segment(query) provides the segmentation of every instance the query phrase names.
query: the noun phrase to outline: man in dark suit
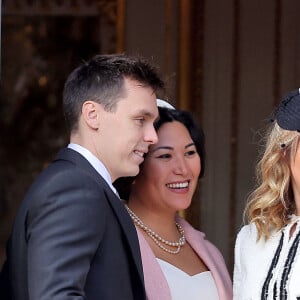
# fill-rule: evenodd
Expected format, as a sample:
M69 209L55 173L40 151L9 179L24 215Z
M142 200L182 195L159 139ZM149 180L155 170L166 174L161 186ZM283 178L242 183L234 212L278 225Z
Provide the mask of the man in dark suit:
M133 224L111 182L122 176L135 176L139 171L139 166L150 144L157 142L157 136L152 124L158 115L156 104L156 90L163 88L163 83L152 66L140 59L117 54L97 56L80 66L71 73L65 84L63 102L66 121L70 131L70 144L59 152L56 158L37 178L27 193L18 212L7 248L7 258L1 274L0 299L28 300L107 299L118 300L145 299L145 293L141 260L136 232Z

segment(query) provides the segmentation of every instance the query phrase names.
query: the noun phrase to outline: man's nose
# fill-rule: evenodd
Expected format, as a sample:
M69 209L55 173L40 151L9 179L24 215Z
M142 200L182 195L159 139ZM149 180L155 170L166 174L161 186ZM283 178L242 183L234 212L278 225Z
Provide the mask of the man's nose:
M145 141L151 144L156 144L158 142L158 138L157 133L155 129L152 124L152 126L149 127L145 134Z

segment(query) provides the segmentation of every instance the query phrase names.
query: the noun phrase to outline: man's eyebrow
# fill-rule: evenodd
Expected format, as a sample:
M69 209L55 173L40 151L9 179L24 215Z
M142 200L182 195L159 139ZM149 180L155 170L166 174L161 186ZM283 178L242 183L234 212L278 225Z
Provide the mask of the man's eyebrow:
M156 121L159 117L153 114L147 110L143 109L140 110L136 111L136 114L141 114L146 116L152 118L156 117Z

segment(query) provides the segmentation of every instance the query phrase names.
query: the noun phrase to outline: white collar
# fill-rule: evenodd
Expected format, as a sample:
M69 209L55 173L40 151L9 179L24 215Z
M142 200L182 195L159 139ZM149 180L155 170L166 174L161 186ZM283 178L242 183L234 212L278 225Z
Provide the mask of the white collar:
M72 149L77 152L81 154L94 168L103 178L108 184L114 193L118 195L119 196L116 190L112 184L112 180L110 175L107 169L101 161L92 153L89 150L78 144L72 143L68 144L68 148Z

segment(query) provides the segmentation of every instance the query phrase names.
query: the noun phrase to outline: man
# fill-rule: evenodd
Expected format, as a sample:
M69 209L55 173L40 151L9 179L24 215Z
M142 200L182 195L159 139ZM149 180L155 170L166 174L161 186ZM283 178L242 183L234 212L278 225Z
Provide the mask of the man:
M97 56L73 71L65 83L63 104L66 121L70 131L70 145L59 152L55 160L35 181L26 195L18 212L7 249L7 259L2 272L2 286L1 299L31 300L80 299L135 299L140 300L145 298L142 268L138 242L134 226L111 182L122 176L135 176L139 171L139 166L150 145L157 142L157 136L152 124L159 114L156 105L156 90L163 88L163 83L151 65L141 60L123 55L104 55Z

